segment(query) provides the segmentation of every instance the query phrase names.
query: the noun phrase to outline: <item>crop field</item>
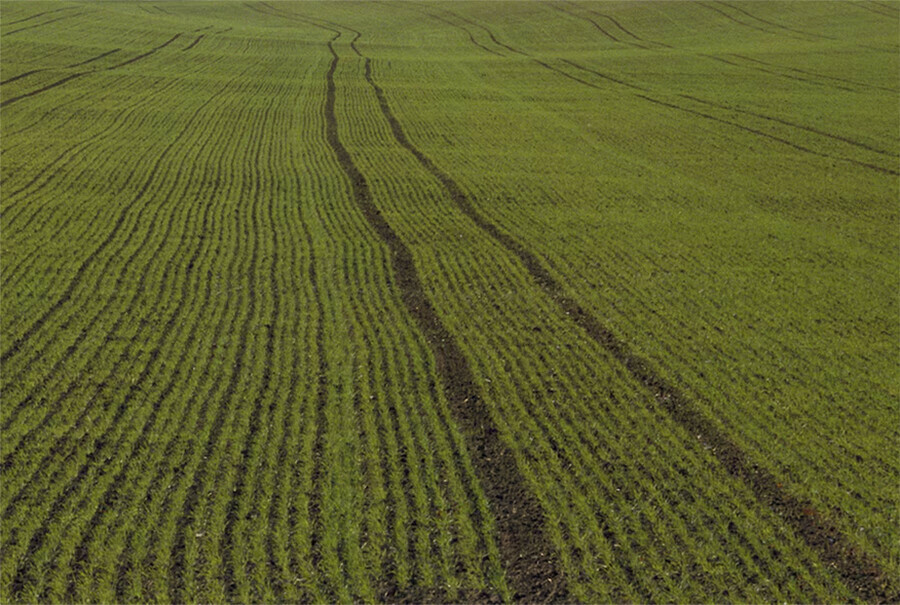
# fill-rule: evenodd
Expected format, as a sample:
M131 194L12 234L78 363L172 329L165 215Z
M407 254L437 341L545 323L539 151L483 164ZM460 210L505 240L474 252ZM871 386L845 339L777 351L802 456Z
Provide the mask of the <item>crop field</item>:
M277 2L5 2L0 13L0 602L898 602L900 595L900 5L896 2Z

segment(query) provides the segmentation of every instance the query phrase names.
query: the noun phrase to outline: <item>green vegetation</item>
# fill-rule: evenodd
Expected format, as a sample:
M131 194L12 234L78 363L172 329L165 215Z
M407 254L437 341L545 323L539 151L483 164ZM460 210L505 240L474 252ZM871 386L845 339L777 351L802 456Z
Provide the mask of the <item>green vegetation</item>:
M192 3L3 3L0 7L0 338L0 598L4 602L582 601L719 602L896 601L900 574L900 340L898 175L900 171L900 3L578 2Z

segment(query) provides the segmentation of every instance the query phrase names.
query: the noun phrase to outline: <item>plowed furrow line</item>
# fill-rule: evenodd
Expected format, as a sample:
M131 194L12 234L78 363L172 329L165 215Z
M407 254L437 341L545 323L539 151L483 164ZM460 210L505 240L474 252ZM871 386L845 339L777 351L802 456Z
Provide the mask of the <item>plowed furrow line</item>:
M77 570L89 564L90 542L96 538L95 533L102 531L101 522L104 516L110 515L113 503L122 503L124 486L132 487L132 482L124 480L131 464L135 457L135 452L142 452L154 434L157 414L178 384L178 377L198 330L199 322L194 320L191 326L189 337L185 340L177 362L173 367L173 372L154 403L152 413L145 421L140 433L131 445L124 441L115 445L114 451L121 452L130 446L131 451L125 458L129 462L112 481L101 500L101 504L83 534L82 542L75 551L73 567L77 576ZM199 255L204 245L209 246L207 235L211 203L204 206L203 216L198 237L191 236L183 240L190 241L197 240L197 244L187 264L189 271L182 283L181 296L175 309L170 316L157 344L155 350L163 350L177 319L184 321L182 310L188 300L192 299L189 286L191 274L196 273L195 264L200 262ZM227 135L227 129L217 129L219 141L209 139L198 155L202 157L207 147L214 150L225 148L220 144ZM69 597L79 600L73 592L74 584L69 589ZM203 310L208 302L208 297L199 308ZM86 508L89 503L83 502L78 508ZM165 416L159 423L168 423ZM183 258L179 253L171 258ZM133 389L140 388L138 380ZM153 375L158 377L159 373L154 370ZM212 197L216 198L214 189ZM163 411L168 414L168 408Z
M289 521L289 508L293 501L292 494L294 457L299 449L299 423L301 419L301 407L296 403L307 398L307 391L315 382L311 376L302 381L299 368L303 362L300 352L306 350L307 334L312 334L307 321L301 323L302 309L308 305L311 298L309 285L303 280L299 280L292 274L290 279L282 277L283 290L300 294L286 300L288 317L291 317L288 342L293 344L287 348L290 352L286 357L286 363L290 370L287 391L281 406L280 417L274 420L276 426L281 426L281 437L272 458L273 476L270 489L265 545L265 554L271 574L271 595L263 595L267 601L289 602L299 600L299 593L290 578L300 574L291 566L289 537L291 533ZM288 226L287 238L290 242L306 242L305 233L306 226L289 209L289 205L284 203L279 221ZM298 268L303 267L311 252L303 246L295 244L286 248L291 252L287 262L289 267Z
M145 422L144 426L125 459L129 461L115 476L99 500L99 505L83 533L83 538L75 550L70 564L72 571L66 597L69 602L78 602L89 598L90 586L82 581L82 571L91 567L92 562L96 560L99 547L95 544L104 531L110 531L105 526L115 511L122 510L124 502L128 501L128 489L135 489L140 476L134 471L140 461L143 470L147 473L154 467L146 463L147 450L155 432L172 422L169 410L163 407L184 377L181 373L188 360L191 345L195 342L200 322L195 320L191 325L178 357L173 367L173 372L154 403L152 413ZM182 319L182 309L186 301L191 298L192 284L196 286L196 280L191 280L189 273L183 281L178 306L169 319L164 329L164 335L175 329L177 319ZM209 213L213 206L207 204L202 221L201 233L209 233ZM130 527L129 519L123 515L115 515L117 526L121 531ZM188 268L200 261L201 246L199 242L188 262ZM199 309L205 309L209 303L208 289ZM161 341L158 346L161 350L167 344ZM157 444L158 449L164 444ZM163 416L158 417L162 410Z
M532 566L539 565L553 577L557 586L563 581L550 556L553 547L534 537L533 528L542 526L544 514L516 471L516 465L511 452L501 441L496 432L489 431L490 415L478 395L469 391L473 378L467 361L426 297L409 250L392 229L371 200L367 183L338 136L335 109L334 72L339 61L332 42L328 42L333 58L329 71L326 107L327 139L351 184L354 196L367 220L391 250L393 267L404 303L424 334L436 358L438 371L442 378L447 398L458 422L465 427L471 451L479 453L473 459L496 517L498 527L505 539L500 544L509 580L516 594L538 599L547 590L546 583L526 585ZM505 495L498 492L497 488L505 483L510 489Z
M21 469L26 451L33 455L32 442L41 441L40 432L48 427L62 425L56 415L65 410L63 404L77 384L77 378L72 380L62 395L53 402L40 422L29 430L12 445L4 448L9 452L0 464L0 468L7 471L11 468ZM142 275L136 280L138 287L133 291L112 327L106 334L105 343L109 344L113 334L118 333L136 300L142 296L149 272L154 267L157 255L163 250L167 241L167 235L171 232L175 218L174 212L169 218L164 234L149 259L144 262ZM110 316L115 307L120 301L114 297L109 297L104 305L64 353L65 358L73 356L86 335L92 331L97 322ZM137 258L137 251L143 249L150 241L152 230L147 229L143 240L127 260L115 283L114 291L121 293L133 261ZM132 339L126 348L126 352L119 357L111 370L96 388L93 399L100 393L104 385L119 373L119 368L127 361ZM93 409L89 406L84 408L80 416L61 440L67 443L68 435L79 432L83 421ZM50 453L58 454L63 449L57 441ZM165 205L161 203L157 208L157 214ZM156 214L152 219L151 225L159 218ZM163 295L161 288L157 293L160 299ZM109 262L104 269L104 273L109 270ZM171 197L172 189L167 193L167 198ZM176 178L173 190L180 179ZM62 330L68 329L68 325L64 324ZM27 405L28 400L22 403ZM100 358L94 357L94 361Z
M32 435L43 426L46 426L55 413L60 409L61 404L77 385L77 379L72 378L69 385L57 401L48 412L49 416L45 417L38 427L33 428L29 434ZM94 397L100 393L103 385L117 375L117 371L120 365L125 362L126 355L120 357L113 367L112 371L100 383L96 388ZM153 258L144 265L144 271L139 283L137 291L131 297L132 304L139 296L143 289L144 284L147 280L147 273L154 264ZM77 431L91 409L91 406L87 406L81 413L79 417L66 434L70 435L73 431ZM107 333L106 340L118 330L127 314L127 309L125 313L120 314L113 328ZM117 289L121 287L122 283L122 277L127 271L127 265L117 280ZM157 248L154 256L160 252L167 238L163 237L161 242ZM171 268L176 257L172 256L166 266L166 272ZM174 219L173 214L168 221L168 229L171 229ZM110 305L114 298L110 298L107 305L104 309L108 307L111 309ZM54 447L57 454L59 453L59 444L55 444ZM158 302L163 294L160 290L157 294ZM23 449L18 447L13 450L13 453L19 452ZM160 204L157 208L157 212L164 206ZM95 317L99 317L104 313L100 313ZM171 197L172 191L167 195ZM5 468L11 465L5 464ZM131 343L126 350L130 349ZM177 178L176 183L173 187L177 186Z
M246 602L251 601L246 579L236 570L235 551L243 547L236 535L235 524L247 514L242 505L251 469L258 468L255 462L258 451L259 434L266 418L262 416L272 385L272 368L275 357L275 325L281 310L281 300L276 273L279 262L279 240L272 219L271 202L266 205L266 213L260 208L262 195L272 199L266 190L271 188L271 178L261 157L263 147L266 142L260 138L252 166L257 176L249 210L251 216L250 227L254 234L272 233L270 264L268 274L269 283L267 288L272 299L270 316L265 326L265 340L261 381L251 406L252 410L248 423L247 433L236 470L235 486L231 490L231 497L225 510L224 531L220 543L225 599L234 602ZM267 115L261 130L265 131L267 125L270 132L282 132L277 123L269 120ZM269 214L266 226L261 224L260 214ZM259 283L259 290L267 289L264 284Z
M54 184L57 176L66 174L64 170L71 165L80 166L80 171L70 176L70 183L82 182L82 175L90 173L91 168L80 162L86 153L101 153L104 166L110 165L115 166L115 153L91 150L104 142L116 149L120 143L115 136L119 136L122 130L139 130L145 127L154 127L156 123L150 123L152 114L138 110L178 90L178 79L167 78L160 87L156 83L134 82L133 86L141 91L141 95L135 94L135 102L125 106L109 121L94 133L72 145L38 171L30 181L9 194L4 200L6 207L3 212L3 217L10 228L15 227L15 233L22 239L39 247L41 242L54 238L58 233L36 240L40 233L33 230L29 231L30 224L37 218L41 218L49 210L56 210L62 206L68 213L62 227L76 211L57 201L56 206L49 204L33 205L21 203L30 199L49 185ZM120 186L123 190L143 174L140 170L132 170ZM7 215L11 208L18 201L20 206L12 216ZM122 87L111 89L110 96L123 92ZM21 218L28 209L32 213L25 218ZM201 67L198 72L205 71Z
M282 535L287 537L283 546L288 574L285 584L301 601L325 601L318 583L318 551L313 546L313 535L319 522L316 511L321 510L319 481L323 459L328 366L325 349L324 311L317 268L318 258L314 247L309 207L296 205L289 218L289 224L294 224L297 241L303 243L305 258L292 266L300 268L301 282L308 291L307 320L309 324L305 347L298 341L296 351L305 351L311 359L304 364L306 375L303 381L306 405L293 414L295 421L289 425L297 445L284 452L285 459L306 462L298 470L288 473L286 489L289 504L285 506ZM306 174L306 165L315 165L314 174L324 172L318 160L300 163L293 157L289 163L291 174L301 194L301 173ZM291 388L292 394L300 377L296 361L292 367ZM319 106L311 99L305 110L315 116ZM300 329L300 314L294 316L294 329Z
M308 481L307 517L309 525L309 537L308 548L297 549L311 557L308 567L298 559L294 564L295 569L304 566L312 574L317 574L322 562L321 544L325 529L322 514L323 509L321 495L323 491L325 455L325 435L327 430L326 411L328 404L328 377L329 369L326 355L324 323L325 314L321 282L316 268L317 260L314 251L312 236L307 230L307 244L310 250L309 281L312 286L318 320L315 339L315 346L318 365L315 405L314 409L313 438L310 451L310 461L311 469ZM311 576L309 580L311 592L315 595L320 590L315 579ZM291 525L295 528L298 523L295 518Z
M118 601L141 600L144 588L150 587L149 594L166 592L167 582L154 585L149 571L142 573L142 569L159 570L155 577L167 577L168 571L164 561L157 562L151 547L164 541L168 525L164 525L164 511L172 510L172 499L177 497L177 488L172 490L172 484L178 482L178 477L188 477L192 471L193 447L206 422L211 403L222 383L213 377L217 343L216 339L207 345L211 348L204 357L198 357L191 368L200 367L195 387L185 399L182 415L167 444L158 448L162 453L160 460L179 460L178 465L148 463L146 468L155 474L144 490L143 506L135 518L150 520L147 524L140 523L130 528L119 553L115 577L115 594ZM239 309L233 303L234 288L226 288L224 295L218 294L213 299L212 280L208 277L204 281L204 303L200 308L219 318L212 334L219 335L232 333L239 318ZM229 244L226 227L227 204L222 204L222 210L218 219L220 232L211 234L211 240L225 245ZM229 259L223 276L230 281L235 276L235 268L240 256L236 251ZM200 393L206 382L212 380L211 385L202 397ZM209 302L217 300L221 302L221 310ZM226 193L231 191L227 184L222 188ZM192 335L197 335L192 326Z
M630 371L635 378L655 395L657 402L676 421L710 447L721 464L734 476L742 480L757 496L763 504L778 512L823 560L837 569L847 583L863 598L869 600L889 600L893 584L874 561L854 547L850 541L838 531L837 527L820 516L805 515L802 511L812 509L809 502L785 491L768 471L759 467L724 434L698 411L672 386L652 371L649 364L632 353L626 345L567 294L565 289L545 268L535 255L478 213L458 186L429 159L410 143L388 105L383 92L371 78L371 71L367 70L367 78L375 89L383 112L390 123L398 143L409 150L419 161L445 188L463 212L496 241L519 258L534 279L578 325ZM638 95L653 102L658 100Z

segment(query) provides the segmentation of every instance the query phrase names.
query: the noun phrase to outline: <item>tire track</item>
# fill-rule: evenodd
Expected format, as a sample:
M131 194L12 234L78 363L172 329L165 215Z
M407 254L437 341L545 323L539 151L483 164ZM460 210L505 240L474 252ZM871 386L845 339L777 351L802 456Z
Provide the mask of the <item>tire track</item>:
M770 21L758 17L743 9L722 0L715 0L716 4L725 6L746 16L753 20L764 24L770 26L790 32L814 38L833 40L836 40L836 38L795 29Z
M554 2L547 4L550 8L573 17L580 19L589 23L606 37L614 42L628 44L616 37L591 18L581 15L579 15L571 11L566 9ZM643 46L635 45L643 48L647 48Z
M780 69L824 79L827 80L833 80L865 88L880 90L893 93L897 93L899 89L876 85L838 77L822 74L788 66L783 66L765 62L761 60L752 58L741 54L731 53L730 56L769 67L775 69ZM834 86L840 90L852 90L842 87L838 87ZM778 74L775 72L768 72L784 77L784 74ZM812 82L816 81L803 79L803 81ZM826 85L824 83L815 82L821 85Z
M798 144L788 140L745 125L669 102L647 96L649 90L620 79L586 67L567 59L562 59L565 63L581 71L595 75L603 79L631 89L641 91L640 93L632 92L634 96L643 100L716 122L728 125L764 138L769 139L788 146L796 150L827 159L847 162L879 172L894 175L900 175L900 171L880 166L851 158L826 154ZM492 40L509 51L528 58L535 63L566 78L596 89L603 89L592 83L572 75L548 63L529 54L498 41L493 34L489 34Z
M91 13L78 12L80 13L71 14L59 17L43 22L31 25L8 32L1 34L5 37L7 37L20 32L35 28L41 27L58 21Z
M519 474L512 452L502 442L485 405L476 391L471 369L461 350L441 321L425 292L415 268L411 252L389 225L372 200L367 182L339 137L335 107L336 90L334 76L339 58L333 46L340 32L328 44L332 59L327 78L326 117L326 134L329 143L350 182L354 197L367 220L391 250L392 263L403 302L423 333L435 357L437 371L442 378L445 394L457 421L465 430L473 461L493 511L499 532L499 544L506 567L506 573L517 598L541 601L553 596L548 590L548 577L554 587L561 587L563 580L556 562L550 555L555 549L542 533L535 535L537 528L544 527L543 511ZM370 62L366 60L366 80L380 92L371 77ZM556 592L556 598L564 599L564 593Z
M779 77L799 81L844 91L857 92L853 89L826 82L821 82L811 79L792 76L782 73L739 64L717 56L694 52L695 56L718 61L744 69L755 69ZM867 88L872 88L897 93L897 89L885 87L829 76L795 68L774 65L745 57L741 58L777 69L781 69L829 80L833 80ZM637 36L621 25L619 21L610 16L580 6L583 10L593 14L607 18L620 29L634 39L652 45L667 49L674 49L671 45L656 41L649 41ZM591 19L571 11L566 11L555 5L550 5L551 7L592 23L597 27L596 23ZM620 41L620 42L653 51L650 46L638 45L628 41ZM571 1L566 1L574 6L579 6Z
M121 50L120 48L117 48L80 62L69 65L63 67L63 69L70 69L84 65L103 58ZM33 74L53 70L53 68L41 68L28 71L13 77L0 81L0 85L7 84Z
M91 70L72 74L52 83L35 90L15 96L0 102L0 108L7 106L20 100L25 99L62 85L74 79L100 71L108 71L135 62L153 54L175 41L181 34L180 32L164 43L138 56L102 70Z
M897 15L886 12L882 10L884 7L874 2L851 2L849 4L865 10L873 14L889 18L896 24Z
M409 142L398 121L393 116L382 91L371 79L371 73L367 70L367 78L375 89L384 114L389 121L399 143L409 150L430 173L443 184L460 209L482 229L505 248L518 257L537 283L556 301L564 312L618 361L646 388L653 394L658 404L679 424L703 443L730 474L744 482L762 503L782 517L807 544L829 565L836 569L846 583L865 601L892 602L900 596L889 577L872 558L855 547L835 524L820 514L809 514L814 508L810 502L786 491L769 471L757 465L723 432L708 419L676 388L653 371L651 364L632 353L628 346L569 295L563 285L552 276L537 256L480 214L455 182ZM650 102L671 105L661 101L636 94ZM526 54L508 47L519 54ZM784 144L794 145L781 139Z
M728 111L733 111L749 115L768 121L775 122L803 130L852 145L866 150L896 159L897 155L888 151L875 146L840 135L833 134L823 130L760 113L702 99L686 94L679 94L680 97L699 103L719 108Z
M656 41L647 40L635 34L631 31L623 26L620 21L611 16L577 4L568 0L566 0L566 4L579 7L589 13L605 18L625 34L629 37L640 42L671 49L670 45ZM570 13L580 18L584 18L583 16Z
M523 598L541 600L560 595L563 578L548 554L555 551L544 536L536 537L534 532L543 525L543 512L524 484L510 450L502 443L481 398L474 390L471 370L460 349L441 322L425 293L415 269L411 253L391 228L371 199L367 182L338 136L335 107L336 91L334 75L339 59L333 45L341 32L300 18L297 19L336 34L327 44L333 58L327 76L326 107L326 137L349 181L355 199L367 221L390 249L394 271L404 304L422 331L435 357L437 371L443 380L446 397L457 421L464 427L475 467L482 482L501 534L499 543L507 574L515 593ZM555 590L549 592L547 578L551 578ZM361 54L354 44L354 53Z
M767 29L755 25L746 23L736 18L719 8L700 1L693 3L696 5L719 14L728 20L743 27L772 35L779 35ZM788 36L794 38L804 40L804 38L798 38L792 35Z
M57 9L41 12L15 21L7 22L3 24L7 26L19 23L33 19L41 16L66 10L72 10L78 7L65 7Z
M498 52L485 46L476 40L471 31L466 28L440 16L429 13L425 13L434 18L466 33L471 43L485 51L496 56L505 56Z
M201 34L193 41L186 47L181 51L183 52L188 51L195 47L200 41L204 38L205 34Z

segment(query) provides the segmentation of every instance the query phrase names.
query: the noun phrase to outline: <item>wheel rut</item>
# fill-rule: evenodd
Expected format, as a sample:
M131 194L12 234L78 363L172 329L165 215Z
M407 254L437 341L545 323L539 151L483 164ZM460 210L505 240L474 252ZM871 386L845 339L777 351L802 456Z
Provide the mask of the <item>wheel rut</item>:
M632 353L628 346L569 295L563 285L553 277L536 255L479 213L458 185L429 158L411 143L390 108L382 90L372 78L370 61L366 58L365 78L375 90L382 110L398 143L412 153L426 169L442 184L458 207L485 232L518 257L534 279L576 323L616 359L653 394L658 404L678 423L707 446L729 473L745 483L761 503L777 513L864 600L872 602L894 602L900 595L888 576L873 559L850 543L835 524L817 512L811 502L787 492L769 471L756 465L727 435L700 412L679 390L656 373L648 362ZM363 57L356 47L354 40L353 50Z
M435 358L436 368L455 419L464 431L475 468L492 509L498 530L498 544L514 598L537 602L566 599L563 577L553 554L555 550L543 532L543 511L519 472L512 451L504 444L487 408L476 388L473 373L461 349L442 322L427 296L416 269L411 252L390 226L374 203L367 182L339 137L335 107L336 91L334 76L339 60L332 40L327 44L333 58L327 75L326 109L326 138L350 183L353 195L365 218L389 248L395 278L404 304L423 334ZM366 59L367 79L372 86L370 62Z

